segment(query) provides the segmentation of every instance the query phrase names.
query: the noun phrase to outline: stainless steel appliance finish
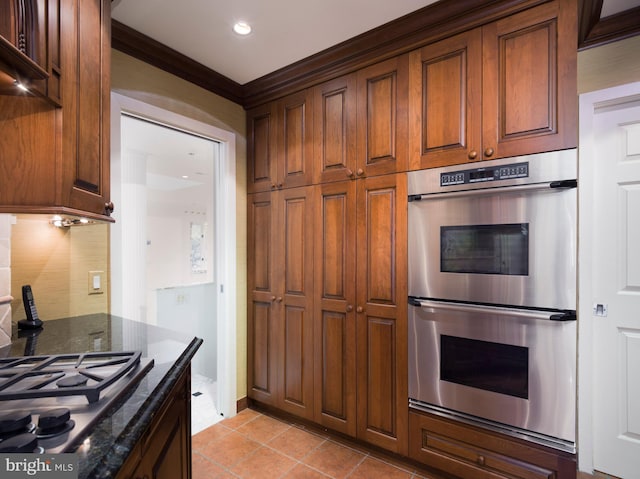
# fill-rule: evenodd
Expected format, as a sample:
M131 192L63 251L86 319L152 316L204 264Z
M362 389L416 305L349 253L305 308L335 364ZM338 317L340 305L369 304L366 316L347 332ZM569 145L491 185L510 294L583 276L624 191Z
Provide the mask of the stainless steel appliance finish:
M570 452L575 452L576 363L577 158L575 149L409 173L408 233L409 279L409 394L411 407L454 418Z
M576 322L547 311L471 305L437 301L413 301L409 310L409 393L411 407L463 417L492 426L504 432L575 453L576 350Z
M488 304L511 305L536 308L576 309L576 245L577 197L575 180L577 176L577 161L575 149L556 152L483 162L481 166L467 165L408 172L409 274L409 294L416 297L446 299Z
M14 438L20 434L22 439L30 435L37 436L37 448L32 452L60 453L73 451L92 426L120 399L129 394L154 365L154 360L147 358L142 358L140 352L99 352L101 353L70 354L7 358L0 361L0 410L3 420L14 415L25 417L31 414L31 424L12 433L0 433L0 451ZM56 427L60 434L54 434L36 427L42 416L59 409L68 409L70 427ZM83 375L86 380L84 384L76 384ZM70 381L65 385L65 379Z

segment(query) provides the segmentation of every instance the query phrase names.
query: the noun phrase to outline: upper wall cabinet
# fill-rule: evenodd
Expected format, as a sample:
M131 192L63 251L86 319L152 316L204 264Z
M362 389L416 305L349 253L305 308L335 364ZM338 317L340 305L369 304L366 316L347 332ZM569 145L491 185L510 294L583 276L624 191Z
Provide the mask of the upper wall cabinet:
M29 94L41 96L48 99L58 106L61 101L61 79L60 22L61 0L32 0L28 1L4 0L0 5L0 94L9 95L24 95L26 91L20 87L27 87Z
M314 160L315 166L314 183L322 183L355 178L356 159L356 74L349 74L321 84L314 88L315 111L314 116Z
M448 39L428 45L410 54L410 168L417 169L577 147L577 127L575 113L577 108L576 65L576 15L574 1L557 0L516 14Z
M109 216L114 207L110 200L110 47L110 0L75 0L75 17L63 25L67 33L64 38L63 49L72 53L65 57L64 68L69 78L64 84L65 101L63 105L63 183L62 187L63 203L72 208Z
M256 108L247 112L248 150L248 192L252 193L308 185L312 183L313 137L313 119L311 91L306 90L290 95L280 100Z
M408 163L408 55L403 55L357 71L357 148L356 173L358 177L385 174L406 171Z
M109 221L113 206L110 201L109 183L110 1L106 0L39 0L35 2L18 2L37 4L40 22L26 25L39 25L39 32L55 32L55 36L49 35L45 48L42 43L38 50L47 53L38 59L46 68L48 79L24 81L30 92L21 94L0 92L0 159L0 173L5 180L0 189L0 212L65 214ZM28 38L43 38L33 33L29 33Z
M408 163L407 114L408 90L408 55L402 55L327 82L315 87L314 94L315 115L314 124L315 184L406 171Z

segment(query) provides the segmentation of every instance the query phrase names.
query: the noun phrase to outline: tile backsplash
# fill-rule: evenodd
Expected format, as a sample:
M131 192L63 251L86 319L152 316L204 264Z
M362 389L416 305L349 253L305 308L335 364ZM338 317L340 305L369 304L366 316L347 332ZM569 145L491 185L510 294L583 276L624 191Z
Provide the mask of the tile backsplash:
M11 226L14 220L13 215L7 214L0 214L0 348L11 343L11 322L12 318L11 307Z

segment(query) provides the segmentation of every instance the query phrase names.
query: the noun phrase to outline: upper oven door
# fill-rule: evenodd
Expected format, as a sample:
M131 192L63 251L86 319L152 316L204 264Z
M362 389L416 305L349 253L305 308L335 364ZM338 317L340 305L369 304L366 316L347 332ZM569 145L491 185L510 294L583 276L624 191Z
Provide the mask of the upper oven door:
M576 232L577 196L576 188L554 183L489 188L421 196L408 204L409 235L408 245L409 263L409 295L418 297L504 305L574 310L576 305Z

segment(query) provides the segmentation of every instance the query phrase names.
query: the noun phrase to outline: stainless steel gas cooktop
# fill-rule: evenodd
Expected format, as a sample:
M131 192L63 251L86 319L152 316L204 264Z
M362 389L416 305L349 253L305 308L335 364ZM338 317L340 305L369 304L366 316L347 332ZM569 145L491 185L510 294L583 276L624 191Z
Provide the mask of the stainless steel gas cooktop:
M153 366L153 360L141 357L141 352L99 352L87 353L17 357L0 359L0 452L18 452L22 453L41 452L55 453L72 451L87 433L89 428L105 415L111 406L133 388Z

